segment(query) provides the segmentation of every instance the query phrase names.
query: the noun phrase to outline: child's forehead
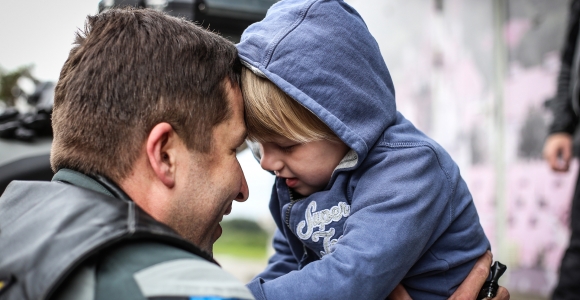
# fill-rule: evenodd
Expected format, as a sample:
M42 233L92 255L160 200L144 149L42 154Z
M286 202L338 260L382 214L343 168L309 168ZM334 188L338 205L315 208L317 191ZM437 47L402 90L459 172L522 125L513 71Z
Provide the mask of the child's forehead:
M272 135L267 135L259 138L259 142L264 143L287 144L285 143L294 143L299 142L282 135L276 134L270 134Z

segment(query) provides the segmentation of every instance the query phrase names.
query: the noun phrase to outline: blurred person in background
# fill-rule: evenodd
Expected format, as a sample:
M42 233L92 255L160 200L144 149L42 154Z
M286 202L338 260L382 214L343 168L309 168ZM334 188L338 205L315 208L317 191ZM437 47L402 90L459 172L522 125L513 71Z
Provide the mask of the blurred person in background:
M568 172L572 156L578 156L578 143L574 137L579 123L580 104L579 99L580 83L579 79L580 63L579 39L580 15L580 0L573 0L570 4L569 16L564 46L561 55L561 66L557 84L557 94L550 104L553 115L553 121L549 128L549 135L544 144L543 155L550 167L557 172ZM572 201L570 218L571 234L570 242L561 262L558 282L551 299L558 300L575 300L580 299L580 178L579 175Z

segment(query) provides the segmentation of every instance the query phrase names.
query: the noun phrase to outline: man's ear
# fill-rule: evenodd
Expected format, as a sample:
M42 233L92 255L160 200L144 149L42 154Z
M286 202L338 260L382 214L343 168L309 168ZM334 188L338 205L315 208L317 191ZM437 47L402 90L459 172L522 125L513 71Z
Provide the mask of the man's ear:
M158 179L169 188L173 188L176 176L176 158L180 144L179 138L170 124L163 122L153 127L148 136L146 146L147 155L150 165Z

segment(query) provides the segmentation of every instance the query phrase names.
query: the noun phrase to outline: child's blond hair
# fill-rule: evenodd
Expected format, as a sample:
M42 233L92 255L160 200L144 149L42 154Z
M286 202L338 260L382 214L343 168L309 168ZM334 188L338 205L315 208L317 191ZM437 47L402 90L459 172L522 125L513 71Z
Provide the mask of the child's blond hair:
M242 91L244 99L245 112L245 116L248 134L248 139L252 141L267 142L276 137L281 136L296 142L303 143L321 140L327 140L338 141L338 138L331 129L316 116L306 108L285 93L268 79L257 76L245 66L242 71Z

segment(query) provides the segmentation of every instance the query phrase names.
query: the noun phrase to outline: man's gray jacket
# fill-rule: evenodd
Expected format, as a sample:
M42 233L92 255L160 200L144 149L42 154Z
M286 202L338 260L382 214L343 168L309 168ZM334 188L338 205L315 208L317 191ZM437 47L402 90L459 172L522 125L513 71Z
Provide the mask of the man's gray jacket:
M211 297L218 299L253 299L244 285L222 270L209 255L182 238L170 228L154 220L141 209L116 185L101 176L90 177L71 170L63 169L56 174L52 182L12 182L0 198L0 299L151 299L155 298L174 299L183 299Z

